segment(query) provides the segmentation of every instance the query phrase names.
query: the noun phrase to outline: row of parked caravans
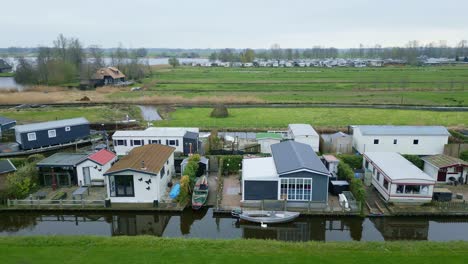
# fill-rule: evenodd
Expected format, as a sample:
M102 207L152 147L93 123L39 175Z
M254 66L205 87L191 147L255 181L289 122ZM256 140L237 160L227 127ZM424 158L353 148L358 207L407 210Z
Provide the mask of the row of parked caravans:
M387 64L405 64L405 61L395 60L387 60L371 59L367 60L359 59L325 59L323 60L267 60L269 61L261 60L256 61L243 63L241 62L229 62L213 61L202 63L192 63L191 66L212 67L281 67L325 67L329 68L336 67L354 67L358 68L369 67L381 67Z

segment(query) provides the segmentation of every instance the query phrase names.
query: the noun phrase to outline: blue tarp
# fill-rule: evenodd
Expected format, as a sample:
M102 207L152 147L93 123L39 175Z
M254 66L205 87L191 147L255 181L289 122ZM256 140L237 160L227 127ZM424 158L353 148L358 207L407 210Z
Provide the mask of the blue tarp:
M177 183L177 184L173 186L172 190L171 190L169 195L170 197L170 198L174 199L179 195L180 191L180 184Z

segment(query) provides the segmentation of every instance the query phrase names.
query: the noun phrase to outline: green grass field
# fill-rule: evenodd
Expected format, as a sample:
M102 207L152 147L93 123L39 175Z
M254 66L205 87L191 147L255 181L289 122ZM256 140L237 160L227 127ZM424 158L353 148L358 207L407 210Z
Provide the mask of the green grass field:
M50 121L60 119L64 119L80 117L85 117L91 122L111 122L123 120L128 113L130 117L140 119L141 115L140 111L137 107L131 106L120 106L116 107L112 106L95 106L91 107L51 107L27 109L22 109L18 110L14 109L0 109L0 116L2 116L16 120L19 123L26 123L46 121Z
M76 264L109 263L188 263L192 264L201 263L325 263L357 263L361 264L372 263L409 263L413 264L444 263L466 263L468 252L468 242L460 242L439 243L433 242L323 242L291 243L287 242L252 240L211 240L189 239L169 239L153 237L115 237L111 238L91 237L61 237L50 236L46 237L0 237L0 263L5 264L13 263L18 264L33 264L51 263Z
M468 106L468 66L451 66L447 67L394 67L357 69L357 68L213 68L192 67L166 68L156 68L151 77L143 80L142 85L147 89L139 94L126 91L110 94L107 98L112 99L130 98L135 99L151 96L163 97L178 96L185 98L211 99L226 97L248 97L262 103L335 103L358 104L390 104Z
M241 129L248 128L257 128L261 129L272 128L284 128L291 123L308 123L318 127L344 127L350 125L357 125L370 124L381 125L385 124L392 125L442 125L452 127L465 127L468 123L468 112L444 112L409 110L381 109L355 108L229 108L230 117L224 118L210 118L211 108L179 108L174 112L169 113L169 118L164 121L153 122L155 126L191 126L203 128L237 128Z

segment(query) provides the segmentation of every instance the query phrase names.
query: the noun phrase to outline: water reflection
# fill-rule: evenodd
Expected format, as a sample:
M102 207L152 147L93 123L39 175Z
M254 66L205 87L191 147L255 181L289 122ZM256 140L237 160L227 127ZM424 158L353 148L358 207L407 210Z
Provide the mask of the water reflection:
M116 236L127 235L131 236L142 235L149 235L165 237L190 237L220 239L248 238L263 239L270 239L288 241L352 241L409 240L468 240L468 218L408 218L392 217L370 218L348 217L301 217L291 224L273 225L263 228L255 224L241 223L227 216L213 215L211 208L199 211L187 210L181 214L129 213L107 213L63 215L22 213L15 212L0 214L0 235L11 235L15 236L28 235L88 235Z

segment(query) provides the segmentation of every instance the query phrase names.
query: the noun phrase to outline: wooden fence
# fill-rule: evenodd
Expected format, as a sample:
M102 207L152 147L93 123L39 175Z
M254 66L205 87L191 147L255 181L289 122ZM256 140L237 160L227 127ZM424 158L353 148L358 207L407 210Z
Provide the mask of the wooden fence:
M434 201L434 204L438 209L442 210L451 211L468 211L468 204L466 201L458 202L452 202L454 201L448 202L442 202Z
M7 200L7 207L36 208L36 209L43 208L84 208L88 208L105 207L105 200L45 200L31 199L19 200L16 199L12 200Z
M459 157L461 152L468 150L468 143L456 143L452 144L446 144L444 147L444 154L447 155L454 157Z

